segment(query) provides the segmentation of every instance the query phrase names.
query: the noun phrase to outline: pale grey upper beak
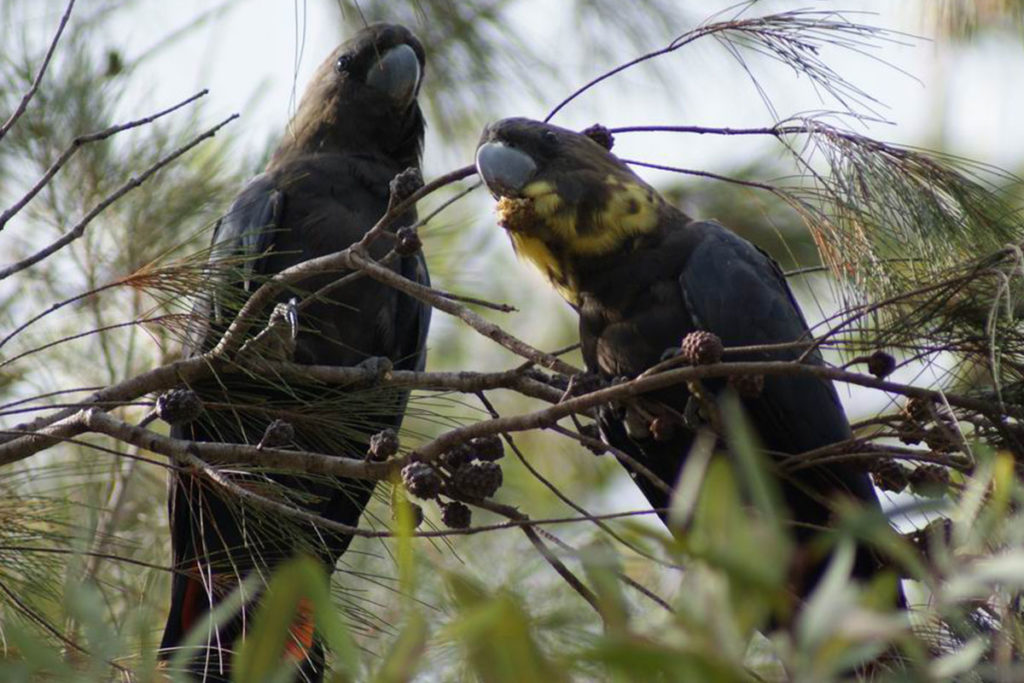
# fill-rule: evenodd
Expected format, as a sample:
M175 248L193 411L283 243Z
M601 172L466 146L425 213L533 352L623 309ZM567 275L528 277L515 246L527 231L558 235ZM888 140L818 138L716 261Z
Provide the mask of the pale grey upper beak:
M414 50L408 44L401 44L386 51L378 61L370 69L366 79L367 84L376 89L385 92L397 103L403 106L409 105L416 96L421 76L421 68L419 60Z
M529 155L502 142L487 142L478 148L476 156L476 166L484 182L494 196L517 196L538 170L536 164Z

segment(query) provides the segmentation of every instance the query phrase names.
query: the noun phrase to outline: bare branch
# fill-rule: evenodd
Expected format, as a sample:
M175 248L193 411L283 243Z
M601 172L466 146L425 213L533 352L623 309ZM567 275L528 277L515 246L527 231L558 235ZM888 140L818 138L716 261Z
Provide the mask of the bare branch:
M484 421L449 431L417 449L415 457L429 462L446 450L473 437L510 432L553 428L559 419L574 414L582 414L606 402L631 398L649 392L690 381L739 375L807 375L863 386L901 395L942 401L967 410L1024 418L1024 408L1012 406L961 395L878 379L871 376L823 366L785 361L725 363L674 369L636 379L563 401L548 408L515 416ZM128 401L149 392L187 382L233 367L211 353L161 367L95 393L86 404ZM65 438L82 432L83 425L75 410L69 409L6 432L16 436L0 443L0 466L25 458ZM477 385L475 392L486 388L478 383L504 381L512 376L483 378L458 372L445 378L422 372L418 377L428 384ZM512 382L549 397L558 391L533 380L521 378ZM316 372L352 380L357 376L348 368L319 368ZM283 363L281 368L291 372L308 372L310 366L289 367ZM399 376L402 382L413 383L415 373ZM365 377L361 369L358 376Z
M114 125L100 131L75 137L70 144L52 164L26 194L0 215L0 230L2 230L10 219L25 207L50 181L56 174L77 152L84 145L106 139L127 130L149 124L196 101L210 92L205 89L168 108L148 116L122 124Z
M782 361L762 362L732 362L681 368L621 383L567 400L547 408L515 416L491 419L449 431L417 449L414 456L419 460L431 461L453 446L475 437L511 432L553 428L558 420L611 401L623 400L685 382L738 375L806 375L873 388L892 393L946 402L950 405L979 412L998 412L1015 417L1024 417L1024 408L997 404L976 398L882 380L870 376L824 366Z
M256 314L277 298L286 283L293 283L318 273L357 269L363 271L371 277L451 315L460 318L478 332L517 354L547 368L566 374L579 374L579 369L520 340L466 307L447 298L435 290L408 279L381 265L364 254L362 243L358 243L342 251L305 261L282 271L260 286L246 302L212 352L219 356L232 354L241 344L245 334L253 325Z
M64 30L67 24L76 0L69 0L63 15L45 56L30 87L23 96L15 110L7 120L0 128L0 141L5 136L27 109L28 105L37 92Z
M98 391L71 407L0 432L0 466L23 459L58 442L82 431L81 424L72 418L81 411L91 408L110 408L128 403L148 394L166 390L182 384L191 384L211 376L225 376L250 370L246 363L234 364L210 353L164 365ZM473 392L501 388L516 391L527 396L554 403L562 396L560 391L528 376L520 369L494 373L455 372L451 373L432 373L394 370L381 379L372 369L353 367L318 366L260 361L260 368L273 372L284 379L344 386L371 383L387 386L428 390Z
M229 367L228 363L206 356L199 356L161 366L119 383L104 388L94 393L81 403L85 407L131 401L150 392L168 389L182 383L188 383L208 376L212 373ZM82 408L69 408L47 416L42 416L28 423L18 425L4 432L0 439L0 466L23 459L45 448L62 439L80 432L80 425L73 418Z
M375 481L386 479L400 468L388 461L383 463L309 452L256 447L250 445L214 442L197 442L167 437L120 420L98 409L83 410L80 418L84 426L91 431L101 433L148 451L183 460L188 456L199 456L210 465L221 464L251 463L265 467L286 469L313 475L328 475Z
M70 230L57 240L29 257L0 270L0 281L43 260L82 236L86 228L91 221L127 193L141 185L157 172L205 140L212 137L224 126L238 117L238 114L233 114L219 123L159 160L148 168L139 176L130 178L127 182L100 202L91 210Z

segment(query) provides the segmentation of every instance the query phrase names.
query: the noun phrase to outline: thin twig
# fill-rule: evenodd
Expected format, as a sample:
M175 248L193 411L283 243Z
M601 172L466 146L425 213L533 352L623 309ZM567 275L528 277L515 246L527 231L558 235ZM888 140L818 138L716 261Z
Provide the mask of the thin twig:
M519 309L511 305L503 303L497 303L482 299L465 295L460 295L443 290L437 289L437 293L441 296L450 300L478 306L505 313L518 312Z
M691 34L684 40L677 39L664 48L647 53L614 68L587 82L557 104L545 117L544 122L548 122L562 109L572 101L593 87L617 74L638 64L675 51L688 44L697 38L707 34L714 30L722 30L712 25L699 29Z
M80 220L77 224L61 237L49 245L38 251L33 255L0 270L0 281L43 260L82 236L86 228L91 221L126 194L141 185L157 172L205 140L212 137L224 126L238 117L238 114L233 114L219 123L159 160L138 176L131 178L120 187L101 201Z
M467 502L506 517L514 522L523 523L521 527L523 532L549 565L561 576L572 589L576 592L604 619L604 615L596 595L578 578L565 565L542 541L528 516L513 507L492 501L475 499L463 499Z
M88 336L126 327L131 327L149 323L159 323L169 318L173 318L178 314L167 314L151 317L145 317L125 322L110 324L71 335L68 335L27 350L0 362L0 368L33 354L37 353L52 347Z
M778 186L760 182L726 176L706 171L691 169L629 159L620 159L624 163L642 167L711 179L767 191L788 201L793 199L786 190Z
M623 466L648 480L653 485L667 495L672 496L671 486L665 482L652 471L629 454L602 440L593 438L583 434L566 429L556 424L551 426L550 430L577 441L583 445L596 448L603 448L613 455Z
M556 357L527 344L507 332L498 325L490 322L468 308L451 301L430 288L403 277L386 268L357 252L351 252L350 257L353 264L368 273L373 278L429 304L437 309L459 318L479 333L491 339L507 349L538 364L561 373L570 375L579 374L580 370Z
M596 595L577 577L563 563L543 542L535 529L529 526L523 526L522 531L551 567L565 580L567 584L585 600L603 619L604 615L601 609Z
M0 545L0 552L53 554L62 555L94 557L107 560L125 563L144 568L173 573L177 571L172 567L165 566L111 553L80 550L76 548L47 548L19 545Z
M24 208L50 181L56 174L76 153L84 145L106 139L121 132L148 124L154 121L188 105L206 95L209 91L205 89L168 108L146 117L118 125L114 125L100 131L76 137L30 189L16 202L0 215L0 230L2 230L10 219Z
M57 29L34 79L30 87L22 97L14 112L0 128L0 141L6 135L24 113L38 90L64 30L67 24L76 0L69 0L65 10L61 18Z

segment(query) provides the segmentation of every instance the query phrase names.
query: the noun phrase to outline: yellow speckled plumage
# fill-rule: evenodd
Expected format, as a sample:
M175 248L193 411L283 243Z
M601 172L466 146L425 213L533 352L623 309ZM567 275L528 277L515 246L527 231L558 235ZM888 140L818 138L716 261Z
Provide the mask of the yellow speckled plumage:
M538 218L542 219L543 225L532 233L543 237L549 235L563 245L567 253L583 256L600 256L617 250L628 239L646 233L655 228L657 221L657 195L647 187L635 182L624 182L610 175L606 186L610 190L608 200L602 210L591 217L596 224L579 229L576 207L567 206L550 182L538 180L524 188L524 195L533 199L533 208Z
M609 199L604 209L597 214L595 218L599 225L598 229L593 231L593 236L580 237L579 253L599 255L618 249L626 239L651 232L658 223L657 196L648 188L636 183L616 183L616 187L611 191Z
M620 249L628 240L654 230L657 225L659 196L646 185L609 175L605 184L608 194L605 205L599 210L581 218L593 222L580 228L578 207L566 203L553 183L545 180L535 181L523 188L522 195L530 201L532 211L527 226L520 216L514 223L517 227L509 232L516 254L538 267L564 298L574 304L578 299L573 264L577 260L606 255ZM499 214L503 213L503 205L499 202Z
M540 270L562 297L575 305L578 301L574 279L564 271L563 265L542 239L521 233L510 233L510 237L517 256L531 263Z
M539 196L555 192L555 187L549 181L534 181L525 186L522 192L524 196L531 198L535 198Z

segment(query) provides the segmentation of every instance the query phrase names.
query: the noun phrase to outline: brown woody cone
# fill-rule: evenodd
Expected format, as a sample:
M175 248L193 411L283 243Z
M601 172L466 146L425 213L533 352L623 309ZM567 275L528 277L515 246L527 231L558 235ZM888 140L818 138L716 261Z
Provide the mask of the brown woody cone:
M718 336L708 331L700 330L687 334L681 343L681 354L690 365L703 365L716 363L721 361L723 350L722 342Z
M877 461L872 464L871 471L871 475L874 482L877 487L882 490L897 493L903 491L909 484L907 469L892 459L886 458Z
M908 473L908 479L912 491L916 494L928 497L940 497L944 495L950 483L950 477L949 470L944 466L933 464L925 464L917 467Z
M441 505L441 514L442 522L448 527L454 529L463 529L467 528L471 525L472 515L470 508L461 502L454 501Z
M405 466L401 472L402 481L409 493L421 499L430 499L437 496L443 483L440 476L430 465L420 462L414 462Z

